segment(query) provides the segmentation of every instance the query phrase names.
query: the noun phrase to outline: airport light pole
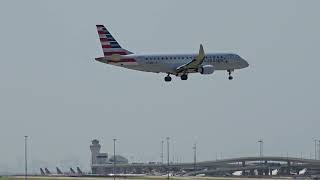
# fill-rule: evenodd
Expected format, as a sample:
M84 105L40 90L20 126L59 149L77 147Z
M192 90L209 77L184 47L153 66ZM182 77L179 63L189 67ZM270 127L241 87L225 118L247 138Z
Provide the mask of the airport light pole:
M113 161L113 174L115 180L115 175L116 161L116 147L115 147L117 139L113 139L114 153L114 154L113 158L114 156Z
M163 164L163 160L164 156L163 151L164 145L164 141L162 139L161 144L161 164Z
M259 149L260 157L264 156L263 155L263 140L261 139L258 141L259 145Z
M197 145L195 142L193 147L194 153L194 171L196 171L196 167L197 159L196 160L197 152Z
M28 176L27 178L27 142L28 136L24 136L25 146L25 180L27 180Z
M170 158L169 154L170 156L169 151L169 142L170 138L168 137L166 138L167 142L167 179L169 180L170 176L169 178L170 169L169 171L170 162Z
M315 139L314 140L314 157L316 161L317 159L317 141L319 140Z
M320 140L318 140L318 160L320 157Z

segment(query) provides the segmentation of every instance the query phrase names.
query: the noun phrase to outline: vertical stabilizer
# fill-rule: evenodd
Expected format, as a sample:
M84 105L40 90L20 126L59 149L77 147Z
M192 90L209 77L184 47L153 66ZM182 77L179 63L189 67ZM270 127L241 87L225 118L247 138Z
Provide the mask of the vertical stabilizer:
M51 174L51 172L47 169L49 168L45 168L45 173L47 174Z
M110 56L115 54L120 55L125 55L132 54L132 52L122 48L119 44L114 38L108 30L102 25L96 25L97 30L102 48L105 57L106 56Z
M83 175L83 173L80 168L81 167L77 167L77 172L79 175Z
M40 172L42 176L45 176L46 174L42 168L40 168Z
M62 175L63 173L57 166L56 168L57 174Z
M72 169L74 168L70 168L71 175L72 174L76 174L76 172Z

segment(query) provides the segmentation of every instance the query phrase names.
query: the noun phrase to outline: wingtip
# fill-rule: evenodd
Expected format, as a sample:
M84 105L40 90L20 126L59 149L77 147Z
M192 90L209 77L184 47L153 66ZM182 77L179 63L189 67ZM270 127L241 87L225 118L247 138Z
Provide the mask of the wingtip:
M204 56L205 52L204 54L204 49L202 44L200 44L199 54L200 56L200 54Z
M203 46L204 45L200 44L200 51L203 51Z

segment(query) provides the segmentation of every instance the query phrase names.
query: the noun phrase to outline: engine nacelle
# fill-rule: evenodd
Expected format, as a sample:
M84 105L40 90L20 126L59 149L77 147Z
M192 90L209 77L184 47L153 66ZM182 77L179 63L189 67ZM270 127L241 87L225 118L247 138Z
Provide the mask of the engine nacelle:
M201 74L212 74L214 71L215 70L213 66L211 65L205 65L203 66L198 68L198 72Z

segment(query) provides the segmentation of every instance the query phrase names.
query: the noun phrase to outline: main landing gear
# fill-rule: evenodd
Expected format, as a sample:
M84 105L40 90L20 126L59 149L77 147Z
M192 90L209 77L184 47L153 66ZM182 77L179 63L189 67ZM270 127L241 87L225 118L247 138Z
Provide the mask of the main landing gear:
M233 76L231 74L233 70L227 70L229 76L228 77L229 80L232 80L233 78Z
M170 82L172 79L169 73L168 73L166 77L164 78L165 82ZM187 80L188 78L188 74L183 74L180 76L181 80Z
M186 74L182 74L184 75L181 75L180 79L181 77L181 80L187 80L188 79L188 75Z
M170 77L170 74L169 74L164 78L165 82L169 82L173 79Z

